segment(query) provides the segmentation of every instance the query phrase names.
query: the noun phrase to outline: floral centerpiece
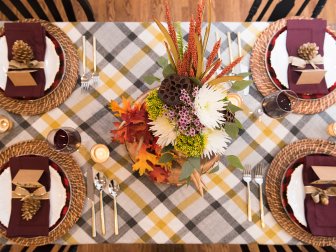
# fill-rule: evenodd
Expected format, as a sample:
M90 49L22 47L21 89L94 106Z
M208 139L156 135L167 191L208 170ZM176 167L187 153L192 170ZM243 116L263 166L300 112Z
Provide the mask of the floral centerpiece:
M165 37L165 44L168 59L160 57L157 62L163 69L163 80L154 76L146 76L145 81L149 83L160 83L159 87L155 88L139 97L132 105L129 100L123 99L121 107L116 101L111 101L110 107L113 113L123 121L114 123L116 128L112 130L112 140L125 144L134 162L133 170L138 171L140 175L147 174L150 178L159 183L182 184L192 181L202 195L205 187L200 176L204 173L218 171L218 166L214 167L220 155L224 155L227 148L232 139L238 136L239 129L243 127L234 115L240 109L232 104L228 98L229 89L243 90L251 82L242 79L249 74L228 75L234 66L239 63L241 57L236 59L233 63L220 70L222 63L221 59L216 58L221 42L220 40L215 43L205 62L206 49L211 27L211 9L209 0L208 17L208 23L204 35L201 34L201 28L205 2L201 0L198 5L196 20L191 16L187 45L184 44L180 24L173 25L167 2L166 7L167 30L159 21L154 20ZM228 164L238 167L242 166L238 158L232 155L227 157Z

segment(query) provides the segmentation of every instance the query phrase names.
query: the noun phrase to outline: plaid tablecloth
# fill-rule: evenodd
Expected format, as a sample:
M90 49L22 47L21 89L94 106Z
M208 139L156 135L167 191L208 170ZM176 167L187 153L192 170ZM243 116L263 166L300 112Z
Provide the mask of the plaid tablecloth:
M2 149L17 142L36 138L41 139L45 138L51 129L63 126L75 127L80 131L83 142L83 149L73 155L82 168L83 174L94 164L90 161L89 150L94 143L108 144L111 151L111 158L102 165L94 165L95 170L104 171L107 176L116 178L120 182L121 192L118 198L120 232L119 236L113 236L113 203L111 197L105 194L104 198L107 233L104 237L100 233L99 205L98 191L96 193L97 226L98 234L94 240L91 236L91 214L88 202L86 202L81 218L68 234L56 242L69 244L82 243L247 243L254 242L272 244L288 243L293 244L298 242L284 231L274 219L266 204L265 215L266 228L261 229L259 219L259 206L257 186L252 184L252 202L253 222L248 222L246 215L246 187L241 181L242 174L240 170L228 169L222 161L217 174L205 175L204 180L208 189L203 199L192 186L177 187L155 184L145 177L141 177L131 172L131 163L124 146L111 142L110 132L116 119L111 113L108 106L110 100L120 101L122 96L134 99L146 91L154 87L143 83L143 77L150 74L161 76L161 71L155 62L158 57L165 54L162 35L154 23L56 23L59 27L65 31L78 48L78 53L81 54L81 36L85 35L89 41L87 49L89 64L92 70L92 35L97 36L98 64L100 75L100 83L89 93L83 93L78 85L68 100L58 108L40 116L26 117L10 114L9 117L15 121L15 127L8 134L0 136L0 148ZM317 115L290 115L280 121L264 117L259 122L248 112L256 110L263 98L253 85L250 89L250 95L243 97L248 107L238 115L245 129L227 150L227 154L237 154L245 164L255 165L262 162L268 167L273 158L283 146L299 139L310 138L329 139L326 130L327 124L336 120L336 110L334 106ZM249 53L259 33L269 25L265 23L213 23L209 46L214 43L216 29L222 38L222 56L226 65L229 61L226 37L228 31L232 32L234 54L238 55L236 33L241 32L244 53ZM243 63L247 68L249 60L249 54L244 59ZM184 34L187 34L187 23L182 23ZM0 242L5 243L3 237Z

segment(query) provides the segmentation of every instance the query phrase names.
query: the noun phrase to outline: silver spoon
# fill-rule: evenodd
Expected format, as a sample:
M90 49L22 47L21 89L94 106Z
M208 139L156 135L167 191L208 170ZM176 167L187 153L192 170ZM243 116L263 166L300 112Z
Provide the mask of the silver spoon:
M101 225L102 233L104 236L106 232L105 225L104 214L103 199L102 194L103 196L103 189L105 188L106 184L106 180L105 176L101 173L100 172L96 174L94 181L95 186L98 191L99 189L100 195L100 207L101 221Z
M108 186L108 190L110 194L113 198L114 204L114 213L115 231L115 235L118 235L119 231L118 230L118 221L117 204L117 197L120 187L119 189L119 184L115 181L117 180L111 180Z

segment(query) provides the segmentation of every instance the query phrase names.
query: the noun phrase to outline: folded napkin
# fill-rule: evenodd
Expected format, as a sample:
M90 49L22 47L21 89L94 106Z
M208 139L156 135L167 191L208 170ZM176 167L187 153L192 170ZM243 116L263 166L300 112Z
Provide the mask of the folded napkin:
M22 40L30 45L33 51L34 55L34 59L40 61L44 61L45 52L46 48L45 29L38 23L5 23L4 27L5 29L5 33L8 49L8 61L12 60L12 46L16 40ZM35 72L31 73L37 84L36 86L14 86L12 82L7 77L7 81L5 91L5 96L9 97L18 98L38 98L44 95L45 82L45 78L44 69L39 69Z
M7 230L7 237L28 237L43 236L47 236L49 232L49 216L50 204L49 200L41 200L41 207L36 214L32 219L28 221L22 219L21 214L21 209L22 203L21 199L12 199L12 206L10 220ZM34 156L24 156L20 157L11 158L9 162L11 173L12 179L14 178L20 169L40 170L44 170L42 175L38 182L44 186L45 186L46 191L50 191L50 180L49 165L49 161L48 157ZM16 186L12 184L12 190L14 190Z
M289 56L298 56L297 52L299 47L303 44L309 42L316 43L319 48L319 54L323 57L324 53L323 49L325 36L326 26L326 21L319 19L312 20L287 20L287 34L286 45ZM327 86L324 77L320 84L296 84L299 78L301 73L294 71L299 69L293 66L289 63L287 72L288 78L289 88L293 91L298 94L312 94L321 95L329 93L328 92ZM305 69L313 69L313 67L309 64L307 64ZM324 69L324 65L317 65L318 68Z
M305 213L308 227L313 235L322 236L336 236L336 220L335 216L336 210L336 197L329 197L329 205L323 205L320 203L314 203L314 202L310 195L307 194L305 198ZM313 170L312 167L317 165L322 166L336 166L336 157L328 156L312 155L314 156L308 156L305 158L305 162L303 170L303 182L305 186L310 185L310 183L318 179L318 177ZM335 185L328 184L320 185L314 184L313 186L323 189L326 189L330 187Z

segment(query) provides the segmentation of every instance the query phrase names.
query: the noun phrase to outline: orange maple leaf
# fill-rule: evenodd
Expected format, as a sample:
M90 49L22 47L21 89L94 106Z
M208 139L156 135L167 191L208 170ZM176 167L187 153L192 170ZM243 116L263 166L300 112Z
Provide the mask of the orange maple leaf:
M149 152L148 152L147 148L150 148L150 146L143 144L140 149L136 158L136 162L132 165L133 171L138 171L141 176L148 171L148 172L153 171L153 166L155 166L158 162L158 156Z
M110 105L110 109L111 109L113 113L115 113L116 116L120 117L124 114L131 110L131 105L130 101L123 97L122 98L122 104L124 105L120 106L116 101L111 101Z
M149 175L151 179L159 183L161 183L166 182L169 175L169 173L165 170L159 166L154 166L153 169L153 171L149 172Z

